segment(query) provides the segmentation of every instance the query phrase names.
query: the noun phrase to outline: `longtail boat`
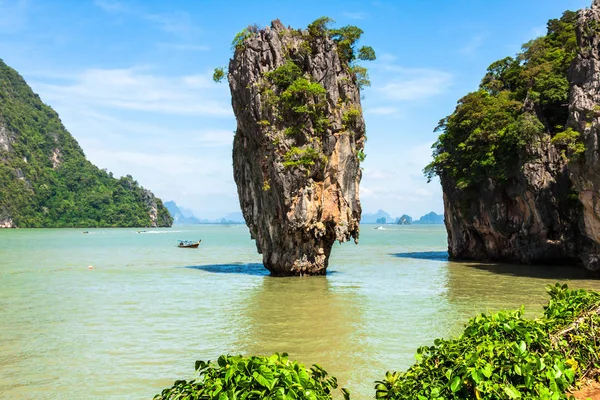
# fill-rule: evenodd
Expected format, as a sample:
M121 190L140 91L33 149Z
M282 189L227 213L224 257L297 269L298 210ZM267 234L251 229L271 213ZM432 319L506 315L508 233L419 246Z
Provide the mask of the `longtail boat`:
M198 240L198 242L194 242L185 240L179 240L178 248L197 248L201 242L201 240Z

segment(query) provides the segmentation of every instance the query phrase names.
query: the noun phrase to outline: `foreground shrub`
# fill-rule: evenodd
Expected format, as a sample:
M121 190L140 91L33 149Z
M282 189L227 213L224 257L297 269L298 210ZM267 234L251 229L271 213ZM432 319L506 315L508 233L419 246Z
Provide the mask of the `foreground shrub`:
M523 308L517 311L505 311L490 315L482 315L470 320L461 336L452 340L436 340L433 346L419 348L416 355L417 363L403 373L388 372L383 380L376 382L376 399L412 399L424 400L447 399L542 399L554 400L570 398L565 392L581 377L588 377L599 368L597 327L600 327L600 294L583 290L569 290L565 284L547 288L551 298L541 318L533 320L523 318Z
M252 400L257 399L296 400L327 400L332 399L332 391L338 388L336 377L328 377L327 372L317 365L313 365L310 369L306 369L304 365L289 360L287 353L277 354L267 357L220 356L216 366L210 362L197 361L195 366L199 375L197 379L191 381L177 380L171 388L164 389L161 394L155 396L153 400ZM349 393L345 389L341 389L345 399L350 399Z

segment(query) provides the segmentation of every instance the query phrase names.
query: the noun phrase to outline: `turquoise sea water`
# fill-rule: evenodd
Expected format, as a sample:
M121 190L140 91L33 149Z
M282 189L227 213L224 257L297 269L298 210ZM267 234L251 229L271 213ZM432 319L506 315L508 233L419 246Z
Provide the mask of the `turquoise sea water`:
M327 277L293 278L269 277L245 226L198 226L148 230L143 234L134 229L92 229L88 235L74 229L50 230L42 229L0 230L0 399L148 399L178 378L192 378L195 359L216 359L221 353L268 354L278 351L307 364L319 363L358 399L373 398L373 381L382 377L386 370L403 370L413 363L416 348L457 333L468 318L480 312L525 305L533 316L545 301L544 285L560 281L579 287L600 289L600 282L573 268L450 263L446 256L446 233L443 226L390 226L378 231L371 225L362 225L360 244L334 245ZM177 239L203 240L198 250L176 248Z

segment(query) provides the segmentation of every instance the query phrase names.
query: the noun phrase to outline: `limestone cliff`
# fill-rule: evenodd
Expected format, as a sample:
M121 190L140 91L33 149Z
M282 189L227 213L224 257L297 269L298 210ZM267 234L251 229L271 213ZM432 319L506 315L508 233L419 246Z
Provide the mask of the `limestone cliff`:
M445 175L441 176L450 259L552 264L577 262L576 244L578 233L578 207L569 197L571 187L565 162L550 142L550 135L544 132L526 147L522 158L531 161L521 162L515 166L516 176L506 183L499 183L491 178L474 188L459 189L452 177Z
M585 146L585 152L580 157L574 158L570 164L571 174L584 210L581 224L586 241L581 253L584 265L591 270L600 270L600 153L599 149L600 131L600 0L594 0L591 9L581 10L578 15L577 28L577 37L579 52L569 71L569 80L571 84L571 89L569 103L569 125L581 134L580 139Z
M441 121L438 129L443 132L434 147L434 161L425 169L429 175L438 174L443 188L449 255L454 259L552 264L556 263L577 264L590 242L581 229L581 221L587 218L576 191L582 185L574 184L572 164L578 150L577 133L565 128L572 112L569 108L569 82L567 71L580 50L575 39L575 28L580 22L575 12L565 12L562 18L548 21L548 34L524 45L524 50L514 58L508 57L491 64L478 90L461 99L454 113ZM588 73L587 77L599 84L598 77ZM599 170L597 160L591 169Z
M325 274L334 241L358 240L361 209L359 198L360 166L365 139L365 125L363 120L357 76L335 40L324 30L314 26L306 32L287 28L277 19L268 28L249 30L236 46L235 54L230 62L228 77L237 124L233 152L234 175L242 211L265 267L274 275L314 275Z

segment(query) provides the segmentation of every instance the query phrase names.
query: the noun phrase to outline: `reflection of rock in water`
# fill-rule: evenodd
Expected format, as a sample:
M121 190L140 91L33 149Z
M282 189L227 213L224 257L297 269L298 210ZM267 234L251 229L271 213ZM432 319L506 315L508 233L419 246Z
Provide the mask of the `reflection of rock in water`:
M295 278L281 278L265 277L262 285L249 295L245 314L248 319L245 332L239 334L240 344L235 347L245 354L267 355L276 352L287 352L291 359L297 360L309 366L316 363L320 365L332 375L337 377L341 385L349 387L353 392L366 391L369 397L373 395L371 385L365 385L364 373L369 371L369 350L362 328L361 296L354 291L348 291L330 286L327 277Z
M448 284L447 297L457 315L457 319L463 323L480 312L495 311L506 309L515 309L524 304L528 316L536 316L542 311L542 307L548 300L545 289L548 284L554 285L556 282L567 283L572 287L593 289L600 290L600 282L584 270L575 270L571 267L550 266L541 268L535 265L490 264L478 263L466 263L450 262L448 266Z

